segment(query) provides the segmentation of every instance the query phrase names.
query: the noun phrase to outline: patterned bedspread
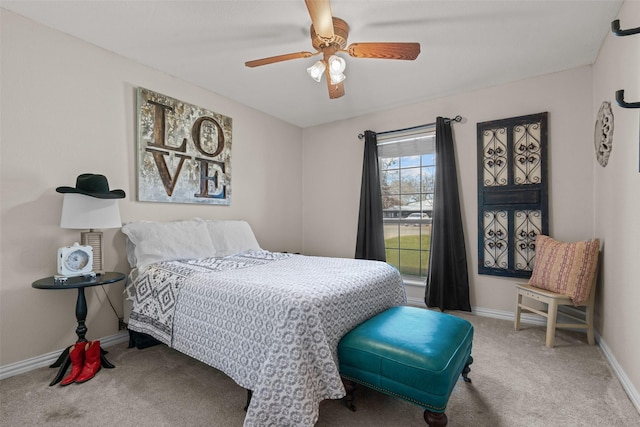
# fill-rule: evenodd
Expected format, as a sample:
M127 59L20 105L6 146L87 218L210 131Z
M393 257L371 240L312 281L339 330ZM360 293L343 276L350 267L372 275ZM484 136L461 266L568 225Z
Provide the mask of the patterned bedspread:
M396 269L382 262L335 258L313 257L264 251L251 251L229 257L159 263L146 270L135 282L136 290L129 326L133 330L150 334L174 348L224 372L241 386L253 391L253 396L244 422L244 426L313 426L317 420L319 401L340 398L345 394L338 371L337 345L341 337L358 324L389 307L406 303L406 297L400 276Z

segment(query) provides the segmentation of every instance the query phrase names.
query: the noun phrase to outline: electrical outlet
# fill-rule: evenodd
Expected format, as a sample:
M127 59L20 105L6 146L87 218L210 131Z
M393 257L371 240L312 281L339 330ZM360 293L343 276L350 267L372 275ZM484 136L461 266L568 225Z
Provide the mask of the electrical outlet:
M119 321L118 326L118 330L125 330L127 328L127 324L124 322L123 318L119 318L118 321Z

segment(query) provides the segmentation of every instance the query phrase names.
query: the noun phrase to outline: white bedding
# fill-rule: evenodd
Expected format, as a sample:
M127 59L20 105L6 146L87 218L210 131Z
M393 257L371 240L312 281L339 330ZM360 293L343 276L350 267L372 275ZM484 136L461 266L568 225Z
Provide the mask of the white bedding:
M137 287L129 325L129 329L150 334L176 349L224 372L241 386L253 391L253 396L244 422L244 426L312 426L317 421L319 401L344 397L344 389L338 372L337 345L343 335L361 322L392 306L406 304L406 297L400 275L396 269L383 262L335 258L313 257L254 250L222 258L164 262L151 265L134 281Z

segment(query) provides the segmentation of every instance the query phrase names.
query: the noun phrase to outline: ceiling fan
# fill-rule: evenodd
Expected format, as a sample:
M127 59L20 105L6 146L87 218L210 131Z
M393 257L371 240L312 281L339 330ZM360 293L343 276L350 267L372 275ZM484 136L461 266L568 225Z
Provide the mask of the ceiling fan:
M310 33L312 45L317 52L298 52L259 59L245 62L246 67L255 67L293 59L304 58L322 54L323 58L307 69L310 76L319 82L324 74L326 78L330 99L338 98L344 95L343 81L345 77L343 73L346 66L345 60L335 53L342 52L356 58L367 58L415 60L420 52L420 43L412 43L382 42L358 43L352 43L347 48L347 40L349 32L349 26L345 21L332 15L330 0L305 0L312 22Z

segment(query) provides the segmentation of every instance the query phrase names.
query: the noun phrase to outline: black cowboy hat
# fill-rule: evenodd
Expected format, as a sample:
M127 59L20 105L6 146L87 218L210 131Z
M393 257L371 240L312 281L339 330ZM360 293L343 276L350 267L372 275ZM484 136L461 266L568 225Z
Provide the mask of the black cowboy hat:
M125 192L120 189L110 191L107 179L104 175L86 173L78 176L76 182L76 187L71 187L63 186L56 188L56 191L60 193L76 193L103 199L110 199L125 198Z

